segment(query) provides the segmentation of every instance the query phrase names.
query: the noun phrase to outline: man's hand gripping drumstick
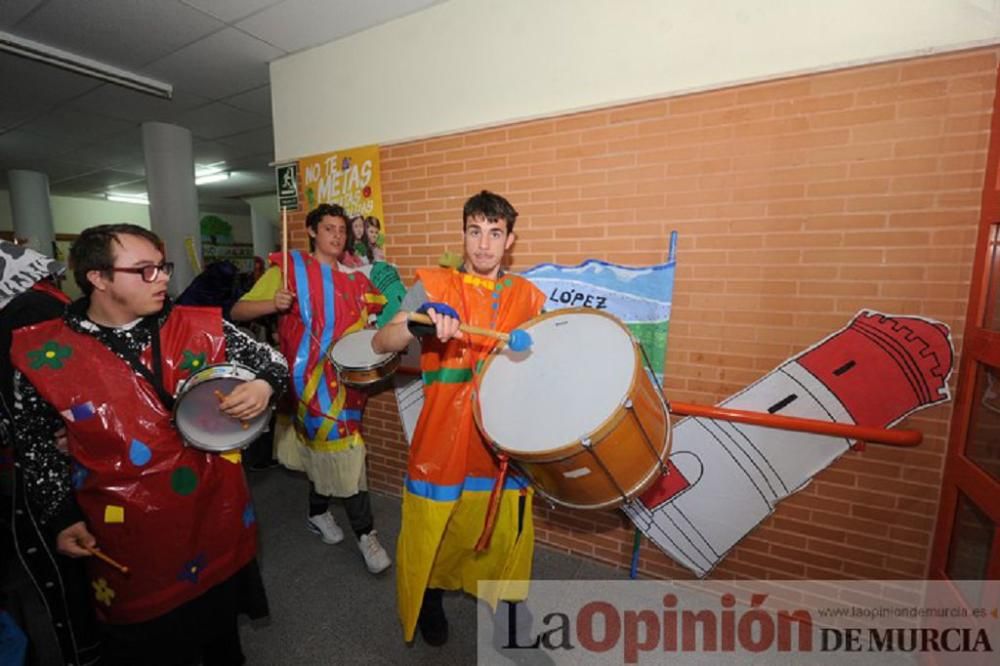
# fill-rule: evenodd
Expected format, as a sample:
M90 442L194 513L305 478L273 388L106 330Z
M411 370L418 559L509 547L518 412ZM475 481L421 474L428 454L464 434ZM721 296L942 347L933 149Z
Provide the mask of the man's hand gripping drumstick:
M82 520L62 530L57 536L56 541L57 551L66 556L74 558L94 556L126 575L129 571L128 567L121 564L103 553L96 545L96 539Z
M407 316L408 321L420 324L435 324L435 335L443 342L447 341L448 337L442 337L442 328L445 335L455 327L458 331L451 336L460 339L463 333L478 335L497 339L506 343L514 352L525 351L531 347L532 341L530 335L525 331L516 329L508 333L461 323L456 319L448 316L435 313L434 309L428 309L427 314L411 313Z
M414 337L433 335L442 343L452 339L462 339L465 334L479 335L500 340L506 343L512 351L525 351L530 348L532 343L530 335L525 331L518 329L508 333L478 327L462 323L456 311L445 303L424 303L416 312L410 313L400 312L395 316L390 324L379 330L372 342L373 351L378 353L397 352L402 351Z

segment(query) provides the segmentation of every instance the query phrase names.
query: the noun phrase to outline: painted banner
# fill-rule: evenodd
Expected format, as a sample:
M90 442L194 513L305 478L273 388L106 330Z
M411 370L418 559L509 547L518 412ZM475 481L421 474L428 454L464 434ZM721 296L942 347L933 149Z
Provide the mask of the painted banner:
M662 380L676 265L677 232L672 232L670 240L669 261L648 267L629 267L593 259L572 267L545 263L531 268L521 274L547 295L545 310L550 311L573 307L600 309L619 318L641 343L653 372ZM422 379L418 376L397 375L395 380L397 404L407 441L411 440L423 403ZM401 363L403 367L419 365L419 344L412 343Z
M676 265L676 252L677 232L672 232L670 242L669 260L665 263L643 268L628 267L592 259L574 267L551 264L541 264L521 273L547 296L545 311L551 311L574 307L594 308L612 314L626 324L643 348L652 369L662 381Z

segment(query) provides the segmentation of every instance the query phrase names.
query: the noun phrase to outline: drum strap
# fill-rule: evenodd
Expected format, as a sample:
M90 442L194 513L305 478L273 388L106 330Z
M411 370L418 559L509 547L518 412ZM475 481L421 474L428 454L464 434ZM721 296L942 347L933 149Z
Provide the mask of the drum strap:
M127 346L118 344L118 340L112 337L111 342L114 351L118 354L139 374L150 383L163 405L168 411L172 411L174 406L174 398L165 390L163 382L161 342L158 317L152 315L140 324L150 328L152 352L151 362L153 366L152 371L143 364L137 355L132 352Z
M499 472L489 498L483 529L475 547L476 552L482 552L489 548L499 506L509 467L509 457L503 453L498 454L499 462Z

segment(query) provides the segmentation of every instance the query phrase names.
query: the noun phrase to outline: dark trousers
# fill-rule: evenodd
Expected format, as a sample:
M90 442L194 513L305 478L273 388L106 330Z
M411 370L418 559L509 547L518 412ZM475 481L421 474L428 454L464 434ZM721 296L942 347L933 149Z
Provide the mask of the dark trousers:
M372 531L374 523L371 507L370 494L366 491L360 491L351 497L341 498L349 519L350 525L356 536L359 537ZM319 515L328 510L330 498L316 492L314 484L310 484L309 507L309 516Z
M197 664L204 666L240 666L246 662L241 647L237 616L244 612L252 618L259 618L267 614L266 596L255 560L225 581L208 590L204 594L161 616L145 622L121 625L105 624L101 626L103 637L102 666L185 666Z

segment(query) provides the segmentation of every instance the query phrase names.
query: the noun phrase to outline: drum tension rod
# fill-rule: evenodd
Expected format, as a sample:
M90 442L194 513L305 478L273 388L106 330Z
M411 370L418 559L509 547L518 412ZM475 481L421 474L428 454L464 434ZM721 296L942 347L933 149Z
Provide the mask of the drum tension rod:
M627 503L629 499L624 489L620 486L618 482L604 462L597 453L596 449L593 444L590 438L583 438L580 443L584 448L593 458L599 467L601 468L605 475L611 482L620 496L622 497L623 502Z
M667 435L669 438L670 420L670 404L666 397L662 386L653 368L648 355L643 345L636 340L635 342L641 350L646 370L656 390L662 408L667 430ZM640 428L660 468L663 475L668 474L668 468L660 454L656 453L647 434L640 424Z
M627 399L624 404L625 407L637 426L642 436L647 448L656 462L657 466L663 475L668 474L668 468L661 456L656 450L649 435L641 422L638 418L633 407L632 399ZM670 418L665 413L665 418Z

